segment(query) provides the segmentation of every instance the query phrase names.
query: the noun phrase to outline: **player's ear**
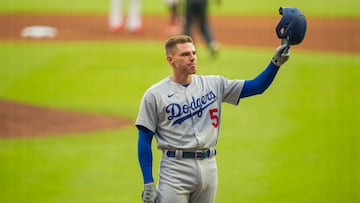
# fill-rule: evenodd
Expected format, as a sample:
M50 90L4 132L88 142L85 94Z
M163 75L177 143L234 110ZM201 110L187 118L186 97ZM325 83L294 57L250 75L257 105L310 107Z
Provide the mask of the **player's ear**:
M173 58L169 53L166 57L169 64L170 62L170 64L173 63Z

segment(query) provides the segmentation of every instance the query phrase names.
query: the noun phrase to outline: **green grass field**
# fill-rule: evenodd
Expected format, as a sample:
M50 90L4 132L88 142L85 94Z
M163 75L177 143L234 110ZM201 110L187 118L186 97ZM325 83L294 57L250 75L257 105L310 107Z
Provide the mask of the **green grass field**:
M281 6L287 6L298 7L308 16L325 16L360 17L360 2L356 0L334 0L330 1L326 0L314 0L310 1L298 0L255 0L220 0L221 4L216 4L217 0L210 0L210 8L212 13L216 15L279 15L275 12ZM65 4L63 0L34 0L30 1L26 0L15 0L11 1L7 0L0 0L1 5L0 12L23 13L23 12L30 13L95 13L102 14L107 12L109 7L109 0L104 1L92 0L75 0ZM144 14L166 14L168 11L163 0L158 0L156 1L142 1L142 6ZM126 6L128 1L123 1Z
M245 203L284 202L305 203L355 203L360 201L359 187L360 183L359 93L360 59L359 54L325 53L310 51L301 51L294 48L290 60L280 71L272 86L262 95L242 100L238 108L224 103L223 108L221 134L218 146L219 189L217 195L217 202L222 203L240 202ZM31 42L1 41L0 46L0 98L50 107L112 115L135 119L141 97L146 88L170 74L170 69L165 61L162 42L154 42ZM137 130L131 126L123 129L52 137L0 139L0 201L6 203L48 203L67 202L86 203L141 202L142 179L137 160ZM220 74L230 78L248 79L257 75L268 63L273 53L274 49L223 46L218 60L209 60L205 47L199 46L199 74ZM46 12L48 7L49 12L106 12L107 4L102 1L91 1L87 4L77 0L70 6L62 1L18 1L3 1L0 12ZM313 1L317 5L327 4L330 8L317 10L301 1L282 1L286 3L302 4L315 16L358 16L359 2L354 0L340 5L325 1ZM231 14L256 12L249 1L244 1L236 12L228 6L231 1L224 1L224 10ZM157 11L162 12L161 8L156 8L149 2L143 2L148 13ZM155 149L154 173L156 177L160 153ZM277 7L276 3L260 0L264 4ZM270 14L263 5L263 15Z

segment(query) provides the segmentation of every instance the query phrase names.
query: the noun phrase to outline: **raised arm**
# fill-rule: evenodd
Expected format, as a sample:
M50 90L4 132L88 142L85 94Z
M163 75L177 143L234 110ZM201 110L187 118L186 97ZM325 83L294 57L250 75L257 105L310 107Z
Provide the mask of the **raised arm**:
M269 64L265 70L258 75L258 76L251 80L245 80L244 86L240 96L240 98L243 98L259 94L261 94L269 87L276 75L278 71L280 66L284 64L288 59L290 55L289 52L289 47L285 44L277 48L275 52L274 56Z

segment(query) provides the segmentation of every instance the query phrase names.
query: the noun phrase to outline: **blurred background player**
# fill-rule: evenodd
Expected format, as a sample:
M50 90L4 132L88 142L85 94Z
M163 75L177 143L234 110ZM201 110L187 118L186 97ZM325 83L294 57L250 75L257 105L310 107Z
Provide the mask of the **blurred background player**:
M193 24L196 23L200 32L201 36L205 42L210 51L211 56L215 56L217 54L219 45L217 41L215 40L211 29L208 20L208 0L185 0L185 15L184 34L187 35L191 36L193 39L192 28ZM220 0L218 0L217 3L220 3Z
M182 13L181 10L180 0L165 0L166 6L168 7L170 14L170 20L165 30L165 33L169 35L174 35L181 34L183 25L182 26L183 21L182 20L183 16L180 14Z
M123 29L127 32L131 33L135 33L142 32L143 30L141 11L141 0L129 0L128 3L128 10L126 19L124 16L125 16L123 12L124 8L124 5L123 0L110 0L110 6L108 20L109 28L111 32L119 32L123 30Z

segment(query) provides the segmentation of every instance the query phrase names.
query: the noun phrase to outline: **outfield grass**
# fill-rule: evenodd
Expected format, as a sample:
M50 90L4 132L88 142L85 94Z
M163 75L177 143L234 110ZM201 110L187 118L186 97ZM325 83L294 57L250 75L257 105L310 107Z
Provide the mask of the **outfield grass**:
M360 198L357 187L360 183L359 136L359 93L360 59L358 55L350 55L300 51L293 48L291 59L280 71L275 81L265 94L243 100L238 108L224 103L221 134L218 146L219 188L217 202L247 202L251 203L280 202L359 202ZM39 105L122 116L135 120L141 97L146 88L169 74L170 70L165 61L162 42L59 42L49 43L2 42L0 48L0 97ZM142 188L142 180L136 157L136 128L129 128L69 136L5 139L0 139L0 199L4 202L79 202L139 202ZM205 47L199 46L199 74L220 74L230 78L252 78L264 68L273 54L273 50L259 48L223 47L219 60L209 60ZM160 153L155 150L155 177Z
M0 90L3 96L27 101L41 105L48 104L59 107L125 116L132 118L138 107L133 108L134 101L138 100L139 94L143 92L145 87L140 84L150 85L152 81L168 74L168 68L161 54L163 54L162 46L149 43L146 47L141 43L128 43L112 42L106 43L98 42L90 43L86 42L70 43L35 43L31 44L23 43L4 43L0 51L2 60L0 61L1 67L7 67L0 70L1 85Z
M277 11L280 6L285 6L298 7L308 16L358 17L360 16L360 2L357 0L334 0L330 1L326 0L314 0L310 1L298 0L245 0L221 0L221 5L216 4L217 0L210 0L210 10L212 14L217 15L262 15L271 16L278 15ZM30 1L26 0L15 0L11 1L7 0L0 0L1 5L0 12L23 13L90 13L105 14L108 12L109 0L105 0L101 1L97 0L74 0L70 2L65 2L61 0L34 0ZM163 0L158 0L156 1L142 1L143 14L167 14L168 11ZM128 1L124 1L126 6Z

